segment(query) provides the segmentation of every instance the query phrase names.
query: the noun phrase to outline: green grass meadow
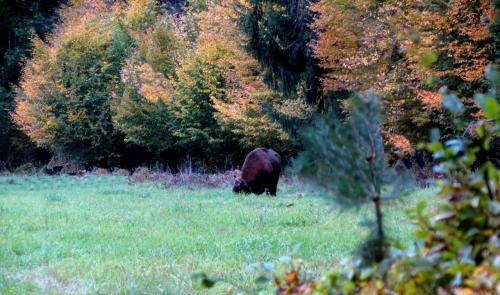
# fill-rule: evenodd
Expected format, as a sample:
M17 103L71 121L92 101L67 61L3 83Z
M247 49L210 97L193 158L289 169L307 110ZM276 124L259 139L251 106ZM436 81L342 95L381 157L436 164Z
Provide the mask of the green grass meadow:
M349 209L343 210L323 197L327 192L313 186L300 183L280 186L277 197L234 195L229 188L206 188L192 189L185 187L167 188L151 183L129 185L126 177L106 176L73 177L67 176L42 176L24 177L0 176L0 294L222 294L230 285L223 283L210 290L195 290L191 285L190 272L202 271L245 288L251 286L256 274L247 270L248 265L257 262L275 262L290 251L298 242L302 244L295 256L304 260L306 270L317 276L336 266L341 259L348 258L366 231L358 222L372 217L371 207L367 205L359 210ZM397 201L385 203L385 220L389 234L406 244L411 241L411 228L404 209L413 206L420 200L433 194L433 190L419 190Z

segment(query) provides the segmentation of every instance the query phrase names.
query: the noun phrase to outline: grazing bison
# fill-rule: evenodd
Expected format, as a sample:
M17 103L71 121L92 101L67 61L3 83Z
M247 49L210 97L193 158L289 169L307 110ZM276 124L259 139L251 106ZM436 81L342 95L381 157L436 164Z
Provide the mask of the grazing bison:
M281 170L281 158L279 154L272 149L262 148L256 148L246 156L241 172L240 176L236 178L233 188L233 192L238 193L254 193L259 195L267 191L270 195L275 196L276 194L279 177Z

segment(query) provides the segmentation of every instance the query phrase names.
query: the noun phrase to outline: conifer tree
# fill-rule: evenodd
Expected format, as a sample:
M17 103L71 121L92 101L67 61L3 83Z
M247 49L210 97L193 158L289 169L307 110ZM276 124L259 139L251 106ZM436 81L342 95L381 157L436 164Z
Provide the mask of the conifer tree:
M322 104L319 77L319 71L318 62L315 58L309 44L314 38L314 33L309 26L313 16L308 7L310 2L306 0L293 1L287 0L250 0L245 7L246 11L241 21L248 37L247 46L248 51L258 60L265 71L265 82L273 88L281 92L287 97L292 97L296 95L298 89L302 92L306 101Z
M348 102L348 117L345 121L341 121L332 114L327 114L315 120L311 127L303 132L305 150L299 154L296 166L301 174L314 180L332 191L332 198L342 204L350 206L359 206L364 203L371 202L374 207L376 225L373 239L366 242L371 245L371 254L366 257L367 262L380 261L386 256L386 237L384 231L381 205L382 197L382 186L391 184L394 189L399 189L400 178L387 165L381 129L380 102L373 90L362 94L353 96ZM405 173L400 173L401 178Z

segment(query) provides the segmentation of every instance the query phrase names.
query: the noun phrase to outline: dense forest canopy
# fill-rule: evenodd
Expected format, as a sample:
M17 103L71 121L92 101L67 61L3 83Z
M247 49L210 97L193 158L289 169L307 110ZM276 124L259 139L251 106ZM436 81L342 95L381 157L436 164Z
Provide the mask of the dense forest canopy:
M21 72L21 61L29 55L32 44L33 35L44 36L52 29L53 24L57 22L58 18L56 9L63 3L59 0L40 1L8 0L1 0L0 5L0 167L18 165L25 161L31 161L41 156L36 148L25 135L16 128L12 121L9 113L15 109L12 86L18 83Z
M483 71L488 64L498 62L499 42L496 2L482 0L417 1L327 0L314 1L266 0L174 1L136 0L128 1L75 0L71 1L2 1L0 95L2 110L0 117L0 162L3 167L13 168L23 162L41 159L41 150L51 157L49 167L65 167L70 170L94 166L123 166L128 168L157 161L172 166L190 157L198 168L210 170L237 166L247 151L257 146L272 147L288 158L302 148L296 132L312 118L330 108L345 113L344 98L353 93L373 88L381 99L385 119L382 123L386 149L393 159L411 156L416 145L427 137L431 127L440 127L446 136L455 133L451 119L441 108L442 101L439 90L444 86L459 97L466 108L462 115L468 123L484 116L472 100L473 93L488 90Z

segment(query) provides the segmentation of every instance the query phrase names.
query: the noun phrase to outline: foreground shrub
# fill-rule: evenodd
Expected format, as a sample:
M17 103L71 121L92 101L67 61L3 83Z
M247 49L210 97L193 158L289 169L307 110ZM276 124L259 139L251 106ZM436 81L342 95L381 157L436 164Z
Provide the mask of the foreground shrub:
M408 213L416 224L414 235L417 241L416 245L405 249L392 248L391 254L378 263L368 266L356 262L345 271L328 273L321 281L301 280L298 274L292 284L278 284L278 293L283 294L462 294L498 294L500 289L500 170L489 161L476 170L472 169L479 155L489 151L491 141L500 137L500 106L498 102L498 94L495 86L488 94L475 96L485 115L485 119L477 123L474 142L462 137L441 142L436 138L425 146L439 163L434 167L435 172L448 176L439 182L440 190L437 196L443 200L435 210L426 210L426 206L423 202ZM453 95L447 95L443 98L445 107L453 113L459 114L463 109L460 101ZM489 69L488 76L496 87L499 81L498 73Z

